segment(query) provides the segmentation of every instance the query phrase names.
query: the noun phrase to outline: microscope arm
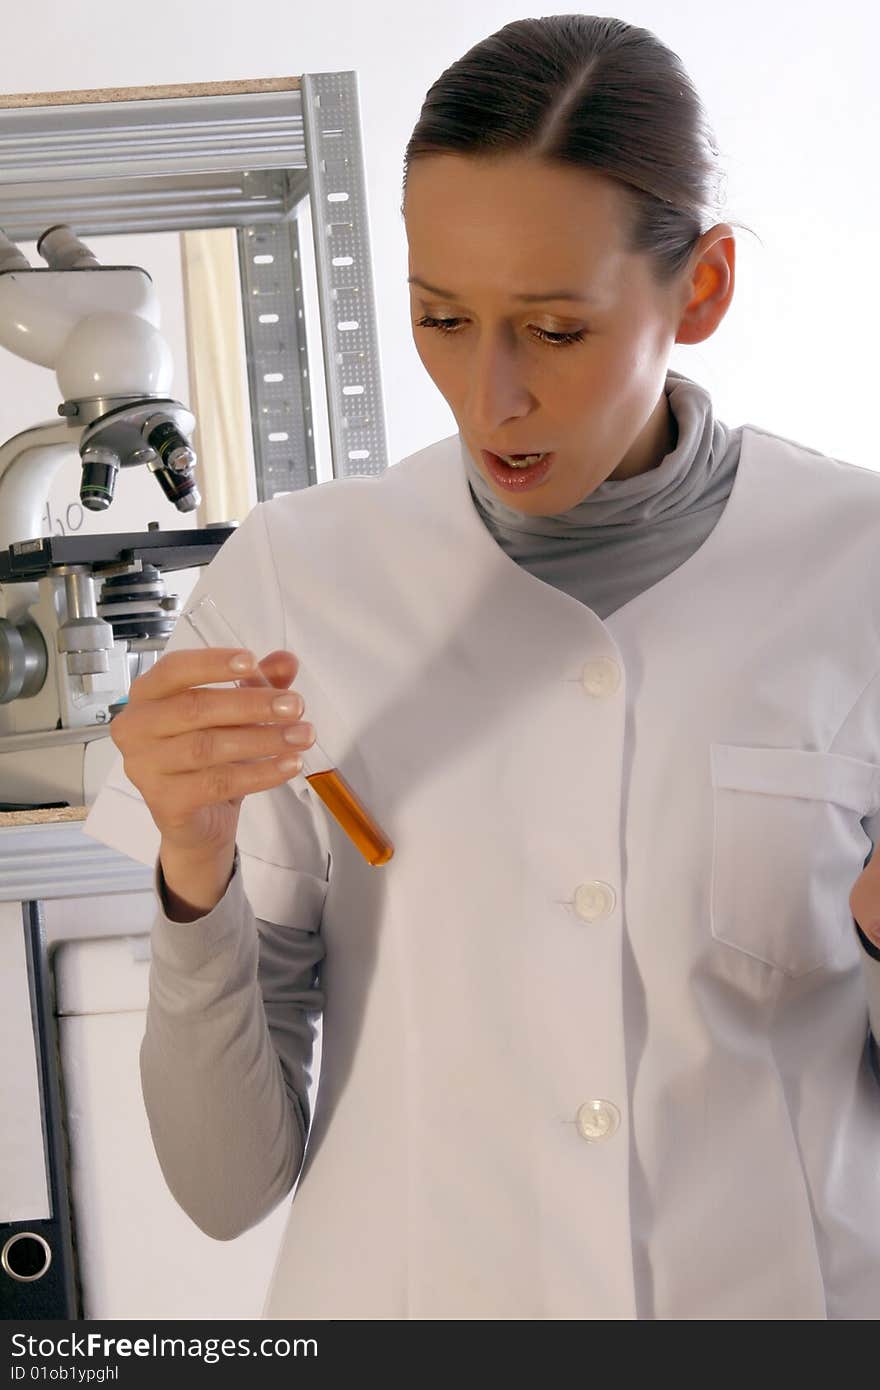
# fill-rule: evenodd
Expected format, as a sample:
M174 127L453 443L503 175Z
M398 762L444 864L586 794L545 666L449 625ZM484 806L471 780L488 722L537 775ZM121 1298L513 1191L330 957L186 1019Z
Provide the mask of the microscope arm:
M81 431L65 421L47 421L22 432L0 445L0 553L4 553L12 543L43 536L43 512L53 478L67 457L78 452L78 443ZM14 621L22 617L37 598L37 584L0 585L0 608L4 599L8 609L0 615Z

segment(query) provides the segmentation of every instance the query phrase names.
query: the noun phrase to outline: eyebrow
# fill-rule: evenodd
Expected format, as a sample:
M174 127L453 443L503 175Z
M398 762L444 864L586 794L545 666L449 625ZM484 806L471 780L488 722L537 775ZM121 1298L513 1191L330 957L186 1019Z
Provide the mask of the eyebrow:
M569 290L555 290L540 293L516 294L511 297L522 302L541 302L563 300L570 300L587 303L599 303L596 297L579 293ZM408 276L408 283L415 284L444 299L457 301L457 297L454 292L433 286L416 276Z

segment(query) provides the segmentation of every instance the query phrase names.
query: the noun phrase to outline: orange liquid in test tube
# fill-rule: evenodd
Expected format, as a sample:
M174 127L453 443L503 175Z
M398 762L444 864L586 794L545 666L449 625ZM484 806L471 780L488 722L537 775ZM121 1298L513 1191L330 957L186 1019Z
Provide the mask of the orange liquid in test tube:
M381 866L391 859L394 852L393 845L316 741L311 748L301 750L303 775L342 829L370 865ZM206 646L241 648L246 646L231 628L211 598L206 596L181 615ZM233 682L244 688L253 678L274 689L272 684L257 667L252 678Z

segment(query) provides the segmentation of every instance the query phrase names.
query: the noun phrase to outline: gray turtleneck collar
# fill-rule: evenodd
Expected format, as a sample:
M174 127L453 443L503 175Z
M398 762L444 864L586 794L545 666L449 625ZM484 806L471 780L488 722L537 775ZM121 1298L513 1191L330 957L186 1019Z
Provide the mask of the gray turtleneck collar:
M485 525L505 552L537 577L571 594L604 618L683 563L703 543L720 516L732 486L740 454L742 427L732 431L714 417L710 396L700 385L669 369L664 389L678 426L677 445L654 470L627 479L603 481L588 497L566 512L547 517L526 515L500 501L477 467L462 441L461 452L474 504Z

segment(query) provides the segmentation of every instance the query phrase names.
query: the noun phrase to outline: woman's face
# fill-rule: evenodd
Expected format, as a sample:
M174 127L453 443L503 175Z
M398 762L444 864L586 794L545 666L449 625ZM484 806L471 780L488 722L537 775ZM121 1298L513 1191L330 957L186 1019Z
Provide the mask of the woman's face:
M555 515L573 508L608 478L623 479L656 467L675 446L678 432L664 390L669 357L675 341L698 342L711 335L725 313L733 292L735 244L730 226L720 224L703 235L681 277L670 289L659 290L651 279L647 258L622 251L624 206L618 186L603 176L515 156L492 160L446 154L415 159L408 173L405 210L414 341L425 368L450 406L473 462L505 505L530 515ZM481 450L503 454L555 451L556 459L546 480L528 492L514 493L494 483ZM557 344L541 335L577 334L581 340ZM420 325L424 318L454 321L447 329Z

